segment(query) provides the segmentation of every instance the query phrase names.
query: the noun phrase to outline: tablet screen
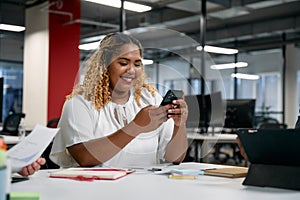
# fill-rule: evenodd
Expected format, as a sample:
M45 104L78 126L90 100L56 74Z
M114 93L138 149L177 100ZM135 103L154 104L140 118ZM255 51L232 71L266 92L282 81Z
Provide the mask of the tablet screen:
M258 130L250 129L239 129L237 133L245 150L250 162L258 164L284 165L293 166L300 166L300 130L294 129L256 129Z

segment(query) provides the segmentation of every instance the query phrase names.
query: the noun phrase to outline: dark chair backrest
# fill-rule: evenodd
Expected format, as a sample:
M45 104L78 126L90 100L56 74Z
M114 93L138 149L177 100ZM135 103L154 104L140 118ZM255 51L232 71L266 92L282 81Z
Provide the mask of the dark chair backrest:
M54 118L50 120L49 120L47 124L47 127L52 128L57 128L58 123L60 118Z
M45 150L42 155L46 160L46 164L41 166L41 169L58 169L59 167L58 165L53 162L52 161L49 156L50 155L53 142L51 142ZM50 128L57 128L58 123L60 118L54 118L50 120L49 120L47 124L47 127Z
M20 123L22 118L25 118L25 113L15 113L7 116L4 121L3 126L2 132L7 135L18 136L18 131Z
M259 129L286 129L287 127L287 125L282 123L262 123L261 125L260 123Z
M295 126L296 129L300 129L300 116L298 116Z

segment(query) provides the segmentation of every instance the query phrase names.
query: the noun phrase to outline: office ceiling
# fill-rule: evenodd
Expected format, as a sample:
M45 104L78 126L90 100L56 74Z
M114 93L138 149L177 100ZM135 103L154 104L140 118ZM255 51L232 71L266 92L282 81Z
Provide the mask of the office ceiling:
M244 51L277 47L283 44L290 43L300 43L300 0L270 0L266 1L250 0L206 0L206 22L205 43L218 46L229 47L237 47L239 50ZM200 29L201 7L201 0L129 0L129 1L143 4L151 6L153 10L142 13L138 13L130 11L126 11L126 22L125 29L129 30L149 48L147 52L149 57L163 57L169 55L151 49L152 45L162 49L166 48L178 51L186 51L192 46L201 41ZM94 40L96 36L120 30L120 11L119 9L84 1L82 1L81 16L81 42L85 42ZM45 0L0 0L0 23L5 23L19 25L24 25L25 11L26 8L45 2ZM17 61L22 61L22 56L24 33L16 33L4 31L0 31L0 60L10 60L16 58ZM11 54L15 56L7 56Z

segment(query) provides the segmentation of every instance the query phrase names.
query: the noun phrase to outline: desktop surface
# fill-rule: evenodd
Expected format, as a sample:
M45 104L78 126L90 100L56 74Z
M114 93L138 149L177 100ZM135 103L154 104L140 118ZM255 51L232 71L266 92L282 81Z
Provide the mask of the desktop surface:
M15 136L3 135L0 134L0 137L4 139L4 142L8 145L13 145L17 144L20 140L19 136Z
M40 192L40 200L47 200L60 199L64 200L87 199L104 199L117 200L141 199L145 200L166 199L178 200L189 199L199 199L246 200L260 199L269 200L300 199L300 193L299 191L270 188L247 186L242 185L244 178L224 178L200 175L196 180L179 180L169 179L167 175L158 175L148 171L138 171L118 180L108 181L101 180L92 182L61 179L49 178L49 170L41 170L29 178L30 180L12 184L11 191L16 192ZM216 167L216 165L200 163L192 163L194 167Z

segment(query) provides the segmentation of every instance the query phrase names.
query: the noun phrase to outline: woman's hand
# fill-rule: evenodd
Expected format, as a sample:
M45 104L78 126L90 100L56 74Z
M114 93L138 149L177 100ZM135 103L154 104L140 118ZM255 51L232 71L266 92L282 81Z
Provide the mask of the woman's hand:
M164 107L147 106L139 111L133 121L134 122L137 129L139 129L138 133L139 132L147 132L152 131L158 128L163 122L167 121L167 113ZM168 105L165 107L169 107Z
M238 136L236 139L236 141L239 147L241 155L243 156L246 161L248 161L248 158L246 153L243 147L239 138Z
M188 107L184 99L179 99L177 100L173 100L171 108L170 108L167 110L168 114L168 118L172 118L174 120L175 126L178 126L185 125L188 115Z
M46 162L45 158L38 158L37 160L30 165L27 166L22 168L22 170L18 172L20 175L24 176L28 176L33 174L41 168L41 165L44 165Z

